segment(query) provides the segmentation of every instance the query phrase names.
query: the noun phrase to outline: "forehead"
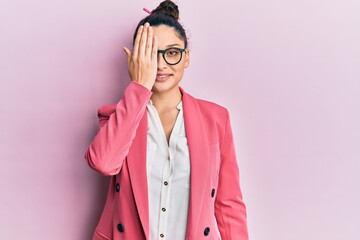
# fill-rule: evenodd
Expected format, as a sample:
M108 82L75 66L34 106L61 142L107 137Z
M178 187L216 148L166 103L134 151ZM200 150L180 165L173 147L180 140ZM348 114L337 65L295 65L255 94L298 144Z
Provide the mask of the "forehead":
M178 47L184 48L184 41L180 38L178 36L176 30L172 27L171 27L164 25L154 26L153 29L154 34L157 38L158 42L158 47L159 49L163 49L169 46L170 45L178 44L179 45Z

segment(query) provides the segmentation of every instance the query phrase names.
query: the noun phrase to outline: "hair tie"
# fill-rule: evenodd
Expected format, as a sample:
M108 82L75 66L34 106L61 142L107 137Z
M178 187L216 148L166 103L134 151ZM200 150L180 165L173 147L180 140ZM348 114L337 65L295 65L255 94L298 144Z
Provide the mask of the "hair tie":
M153 13L152 12L146 8L143 8L143 10L149 14Z

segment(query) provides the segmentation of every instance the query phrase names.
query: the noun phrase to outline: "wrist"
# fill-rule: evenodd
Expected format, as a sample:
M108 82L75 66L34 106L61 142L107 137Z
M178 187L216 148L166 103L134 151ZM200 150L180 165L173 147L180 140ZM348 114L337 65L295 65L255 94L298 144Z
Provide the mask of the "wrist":
M134 82L146 88L150 91L152 90L152 86L154 85L148 82L138 81L133 80L133 82Z

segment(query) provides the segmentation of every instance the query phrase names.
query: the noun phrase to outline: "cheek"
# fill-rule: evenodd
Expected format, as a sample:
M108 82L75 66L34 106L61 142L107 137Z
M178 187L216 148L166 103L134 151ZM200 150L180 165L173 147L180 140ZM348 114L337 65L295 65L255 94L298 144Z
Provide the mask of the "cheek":
M171 66L171 68L175 75L177 75L180 71L181 73L181 71L183 67L180 65L182 65L180 62L179 64Z
M180 78L183 76L184 69L183 65L182 67L177 67L179 68L174 69L175 75Z
M180 63L174 66L173 65L173 70L177 73L183 73L185 68L186 68L186 66L185 61L181 61Z

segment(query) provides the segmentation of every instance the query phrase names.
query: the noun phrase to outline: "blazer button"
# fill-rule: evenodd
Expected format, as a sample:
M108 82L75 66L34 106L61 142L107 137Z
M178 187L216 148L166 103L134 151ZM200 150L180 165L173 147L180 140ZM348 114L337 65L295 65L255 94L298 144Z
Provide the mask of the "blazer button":
M119 192L120 188L120 186L118 182L115 187L116 192Z
M206 227L204 231L204 235L207 236L209 235L210 229L209 227Z
M118 224L117 227L119 231L120 232L124 232L124 226L122 224Z
M215 189L212 189L211 193L211 197L214 197L215 195Z

